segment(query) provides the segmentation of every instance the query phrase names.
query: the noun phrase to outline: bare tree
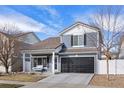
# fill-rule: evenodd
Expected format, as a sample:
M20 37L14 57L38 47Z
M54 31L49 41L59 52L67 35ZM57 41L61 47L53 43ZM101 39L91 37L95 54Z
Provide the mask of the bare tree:
M103 39L99 42L100 44L99 48L100 47L102 52L105 56L107 64L107 77L109 81L109 60L113 59L112 58L112 53L115 52L119 55L119 49L121 45L120 40L120 38L124 30L124 23L122 22L123 18L122 14L123 12L122 8L120 7L122 6L115 6L117 7L111 6L105 6L99 9L98 10L95 14L90 17L89 25L90 23L91 25L99 28L100 29L100 33L102 38ZM98 46L97 49L99 49ZM118 57L117 55L116 59Z
M20 33L20 32L16 26L12 24L4 24L4 25L0 27L0 65L4 66L5 68L6 73L9 73L9 68L13 65L14 65L16 61L15 62L17 55L18 57L19 50L18 41L16 35Z

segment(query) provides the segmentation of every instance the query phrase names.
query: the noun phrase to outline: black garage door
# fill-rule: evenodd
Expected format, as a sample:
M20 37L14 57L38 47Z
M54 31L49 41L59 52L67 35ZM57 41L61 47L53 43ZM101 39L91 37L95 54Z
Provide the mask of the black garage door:
M69 57L67 58L61 58L61 72L69 72L72 73L70 72L81 73L94 73L94 57Z

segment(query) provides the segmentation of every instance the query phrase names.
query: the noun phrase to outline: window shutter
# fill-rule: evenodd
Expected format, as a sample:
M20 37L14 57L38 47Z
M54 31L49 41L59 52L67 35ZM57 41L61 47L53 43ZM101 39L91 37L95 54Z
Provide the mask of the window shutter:
M86 34L84 34L84 45L86 45Z
M71 35L71 46L73 46L73 35Z

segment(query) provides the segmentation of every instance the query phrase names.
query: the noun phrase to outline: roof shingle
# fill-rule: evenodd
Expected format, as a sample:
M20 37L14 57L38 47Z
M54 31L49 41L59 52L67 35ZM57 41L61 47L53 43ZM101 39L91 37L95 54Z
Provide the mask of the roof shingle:
M44 49L55 49L59 46L61 45L60 40L60 38L58 37L51 37L49 38L44 40L40 42L35 44L28 48L29 50L33 50Z

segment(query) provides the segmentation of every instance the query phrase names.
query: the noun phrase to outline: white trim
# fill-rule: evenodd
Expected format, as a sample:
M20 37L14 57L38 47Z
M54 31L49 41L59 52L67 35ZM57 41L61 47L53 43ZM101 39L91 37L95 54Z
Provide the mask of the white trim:
M52 72L54 75L55 71L55 52L53 52L52 55Z
M32 56L32 58L47 58L47 56Z
M91 51L87 52L69 52L59 53L60 55L64 55L71 54L69 55L73 54L71 55L78 54L85 54L83 55L90 54L97 54L99 52L96 51L92 52L94 51Z
M71 46L74 48L84 48L86 46L82 45L79 45L75 46Z
M30 71L32 71L32 55L30 53Z
M89 47L83 46L85 47L70 47L67 49L79 49L77 48L81 49L79 48L84 49L86 48L87 49L88 48L92 48L96 49L96 47Z
M36 50L22 50L22 52L39 52L37 53L41 52L45 52L44 53L47 51L50 53L51 53L57 49L38 49ZM49 51L50 51L51 52L49 52Z
M79 22L75 22L77 23L73 24L69 27L63 30L63 31L59 33L60 37L62 35L74 27L78 25L81 25L90 29L93 29L94 31L98 30L98 31L100 30L95 27L93 27L89 25Z
M71 57L96 57L96 55L78 55L77 54L73 55L63 56L60 56L60 58Z
M60 43L64 43L62 41L62 36L60 36Z
M23 53L23 72L25 72L25 53Z

